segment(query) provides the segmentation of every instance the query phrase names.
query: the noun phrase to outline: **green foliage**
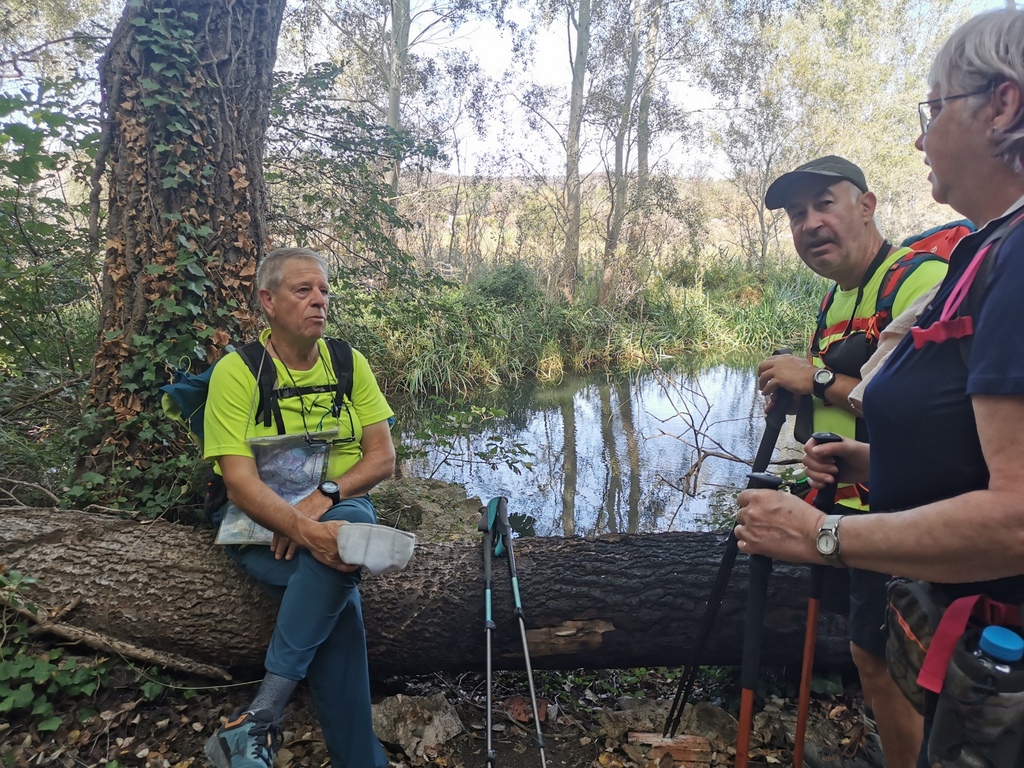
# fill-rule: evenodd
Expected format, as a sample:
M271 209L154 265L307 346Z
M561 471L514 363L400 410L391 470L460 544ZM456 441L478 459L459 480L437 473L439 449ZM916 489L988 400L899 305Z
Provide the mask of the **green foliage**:
M87 231L88 206L83 184L95 152L99 124L94 111L86 101L89 84L80 78L39 82L34 86L0 96L0 174L9 182L0 186L0 373L19 371L27 362L36 367L65 367L72 371L84 370L94 342L96 310L94 295L97 267Z
M475 280L469 287L470 295L475 294L499 307L515 308L536 308L542 303L543 295L532 272L519 260L510 264L497 267L486 272Z
M397 212L390 187L384 183L382 172L396 154L413 166L437 158L437 148L431 144L421 144L380 124L364 112L341 105L337 92L344 66L318 63L303 73L275 72L272 110L266 148L266 177L271 205L269 223L274 233L286 241L335 255L346 269L356 269L356 278L366 269L372 275L409 261L390 236L392 231L410 226Z
M130 510L141 518L165 517L189 524L205 524L202 509L202 464L193 444L180 426L168 420L162 413L143 412L125 424L125 429L133 431L152 453L158 448L167 455L159 461L148 460L144 455L134 462L117 465L106 474L90 471L79 472L64 490L63 496L66 503L76 508L83 508L91 504L101 504ZM85 444L106 424L112 423L112 414L108 408L85 412L80 423L67 430L72 446L77 447ZM103 445L96 449L96 456L100 458L115 455L116 445Z
M66 439L67 427L76 423L80 417L79 399L84 391L85 383L83 377L72 377L64 370L47 371L32 368L21 371L19 376L0 377L0 442L5 446L0 461L5 479L5 490L12 501L31 506L49 506L56 502L77 457L73 455L77 447Z
M844 694L844 687L841 674L838 672L833 672L824 677L816 675L812 678L811 685L811 690L815 693L836 696Z
M41 731L55 731L63 722L58 712L67 700L92 696L102 686L107 684L109 673L113 665L110 660L97 658L90 661L83 661L59 648L41 650L32 646L26 619L19 611L34 615L38 611L22 594L36 581L15 571L0 573L0 657L0 714L6 718L27 716L36 720L36 728Z

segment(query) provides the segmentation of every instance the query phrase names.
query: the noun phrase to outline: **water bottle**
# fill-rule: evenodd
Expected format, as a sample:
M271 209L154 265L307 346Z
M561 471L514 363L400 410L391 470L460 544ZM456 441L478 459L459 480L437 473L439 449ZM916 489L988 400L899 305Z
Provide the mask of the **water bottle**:
M978 646L972 653L993 677L1007 675L1012 671L1011 665L1024 657L1024 638L1012 630L998 626L989 626L984 629L978 641Z
M970 631L959 641L949 665L943 688L938 701L928 746L930 765L944 768L999 768L1024 765L1024 662L1024 638L1014 631L998 626L988 626L982 632Z

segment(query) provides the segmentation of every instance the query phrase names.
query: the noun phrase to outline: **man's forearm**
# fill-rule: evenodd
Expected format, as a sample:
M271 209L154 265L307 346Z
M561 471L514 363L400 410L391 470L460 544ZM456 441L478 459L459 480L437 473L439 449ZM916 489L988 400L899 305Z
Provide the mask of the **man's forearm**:
M862 415L849 401L849 396L852 391L859 382L859 378L854 377L843 374L836 374L836 377L832 385L825 390L826 401L832 405L842 409L859 417Z
M332 478L338 483L342 498L352 498L365 495L379 483L393 475L395 466L394 456L373 456L366 454L339 478Z

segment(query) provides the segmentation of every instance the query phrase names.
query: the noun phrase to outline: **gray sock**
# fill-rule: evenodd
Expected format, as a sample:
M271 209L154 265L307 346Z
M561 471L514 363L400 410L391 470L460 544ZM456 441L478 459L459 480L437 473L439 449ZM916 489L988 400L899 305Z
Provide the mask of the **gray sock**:
M281 676L268 672L264 678L259 689L248 710L254 712L261 710L270 710L276 719L282 716L285 707L297 686L297 682Z

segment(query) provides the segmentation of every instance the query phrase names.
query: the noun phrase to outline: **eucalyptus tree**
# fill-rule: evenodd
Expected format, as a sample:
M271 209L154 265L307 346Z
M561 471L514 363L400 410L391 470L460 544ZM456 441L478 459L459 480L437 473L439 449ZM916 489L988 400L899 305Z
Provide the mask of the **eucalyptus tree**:
M584 89L590 45L592 14L591 0L579 0L576 6L569 0L565 0L564 6L569 38L568 40L572 74L566 143L565 202L566 219L565 232L565 248L558 283L562 292L569 301L573 299L579 271L581 203L580 157L581 137L584 115Z
M461 91L472 91L485 97L488 91L480 86L483 76L475 62L453 52L462 37L471 36L475 24L493 24L496 28L511 32L517 41L516 28L504 19L509 0L335 0L332 4L306 2L313 10L297 17L306 55L327 55L345 64L344 93L355 103L379 113L379 117L396 134L410 133L443 146L451 123L456 117L449 108L458 105L474 112L473 118L478 121L488 99L484 98L466 102L457 98ZM394 154L388 176L394 195L398 194L402 155ZM308 41L315 39L318 50L311 50Z
M893 4L876 0L845 0L839 4L757 5L761 12L734 17L735 4L709 5L717 14L728 14L734 23L714 23L714 45L701 72L706 84L727 109L713 136L731 171L733 182L745 202L737 221L738 243L749 263L762 268L772 254L779 254L778 217L763 211L763 193L772 178L817 155L841 154L862 165L880 202L879 215L883 225L897 240L923 222L938 223L947 215L928 202L918 154L912 145L918 130L914 107L924 91L924 80L933 51L965 7L961 0L902 0ZM913 29L928 29L928 35L910 36Z
M658 183L658 176L666 177L681 170L658 162L657 150L690 132L690 119L677 88L699 47L700 37L692 31L697 8L686 2L666 4L661 0L621 0L607 10L608 20L595 30L588 123L600 134L607 193L599 303L608 304L618 292L618 300L625 301L640 288L636 277L646 245L645 233L653 214L665 212L675 216L678 201L674 185ZM628 223L625 248L621 247L623 227ZM654 169L651 161L652 149L655 153ZM667 26L668 34L663 36L663 25Z

